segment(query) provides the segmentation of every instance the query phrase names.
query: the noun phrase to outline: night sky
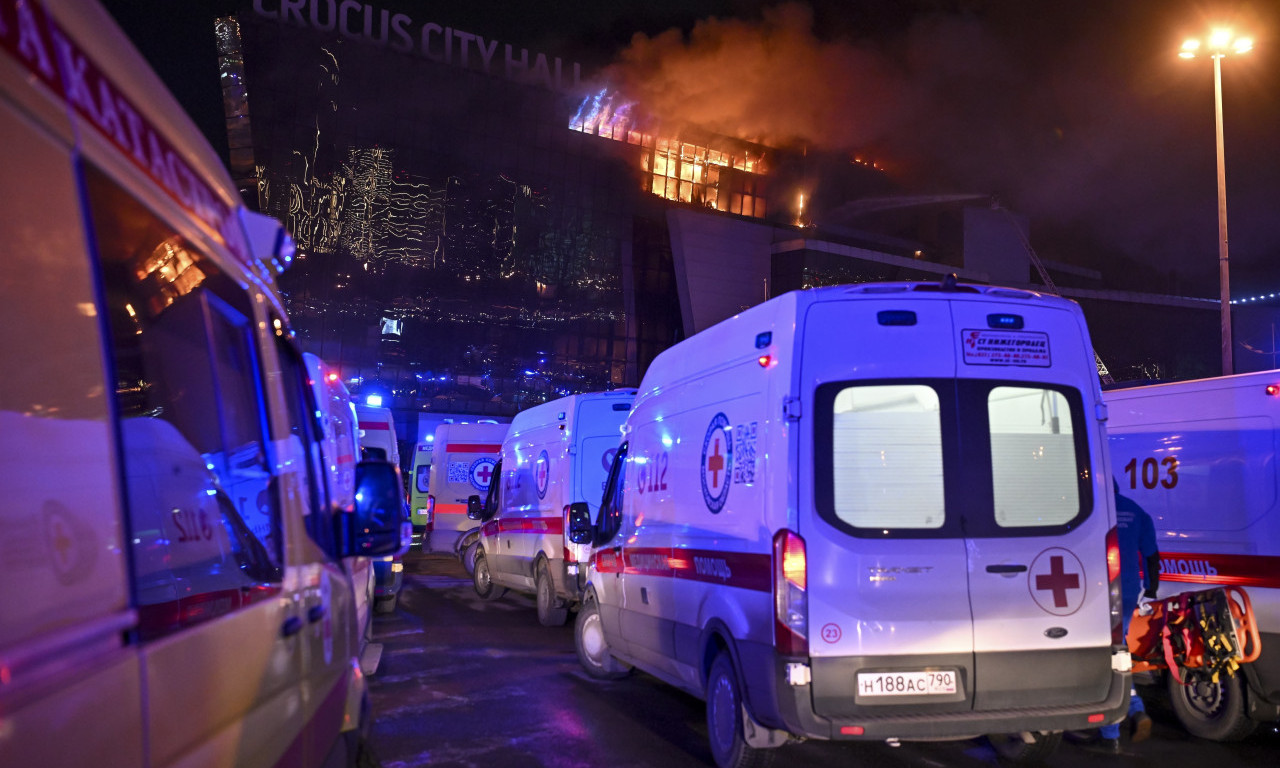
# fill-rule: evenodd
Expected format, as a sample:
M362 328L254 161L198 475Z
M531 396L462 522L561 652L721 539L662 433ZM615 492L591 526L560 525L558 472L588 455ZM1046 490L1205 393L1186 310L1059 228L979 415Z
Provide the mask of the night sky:
M583 62L588 71L636 96L662 119L692 121L722 132L763 141L796 140L873 157L911 192L991 194L1031 218L1032 243L1045 258L1091 266L1122 258L1151 267L1157 278L1150 291L1217 297L1217 212L1212 61L1176 57L1181 41L1223 21L1254 37L1254 51L1224 60L1224 117L1233 297L1280 290L1280 4L1271 0L1209 3L1184 0L870 0L823 0L789 4L703 0L622 2L498 2L487 0L447 3L372 0L373 5ZM211 19L238 7L235 0L115 0L105 3L220 151L225 149Z

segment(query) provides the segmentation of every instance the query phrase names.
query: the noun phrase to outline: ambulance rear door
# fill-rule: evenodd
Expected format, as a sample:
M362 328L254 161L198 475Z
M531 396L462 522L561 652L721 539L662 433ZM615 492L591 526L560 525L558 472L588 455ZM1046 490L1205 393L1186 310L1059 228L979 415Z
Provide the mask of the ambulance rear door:
M968 590L967 559L957 485L944 482L960 465L955 433L955 350L950 312L945 300L923 300L904 291L898 296L819 301L801 309L800 382L802 397L798 454L800 515L797 526L807 550L808 636L815 713L835 718L881 712L879 705L916 705L912 711L938 712L968 709L974 683L972 664L973 636Z
M588 504L593 522L598 522L598 511L611 466L621 440L621 427L630 411L635 391L598 397L584 396L580 398L574 423L574 447L572 488L565 503L580 501ZM590 544L574 545L566 539L564 545L567 554L575 561L580 562L589 556Z
M959 436L963 463L958 477L967 543L970 601L974 618L975 710L991 710L1079 704L1106 700L1111 684L1110 614L1105 540L1109 529L1109 489L1095 408L1097 373L1082 316L1063 300L1006 291L1003 300L961 294L949 301L955 327L948 341L956 351Z

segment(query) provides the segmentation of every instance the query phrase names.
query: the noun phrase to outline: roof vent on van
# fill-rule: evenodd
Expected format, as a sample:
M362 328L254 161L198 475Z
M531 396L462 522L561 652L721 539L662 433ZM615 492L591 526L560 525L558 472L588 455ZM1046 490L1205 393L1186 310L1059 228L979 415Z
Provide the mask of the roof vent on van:
M1028 291L1005 288L992 288L987 291L987 295L1002 298L1029 299L1035 298L1038 294Z
M874 294L883 293L893 293L902 292L908 290L908 286L901 284L871 284L869 285L860 285L852 288L853 292Z

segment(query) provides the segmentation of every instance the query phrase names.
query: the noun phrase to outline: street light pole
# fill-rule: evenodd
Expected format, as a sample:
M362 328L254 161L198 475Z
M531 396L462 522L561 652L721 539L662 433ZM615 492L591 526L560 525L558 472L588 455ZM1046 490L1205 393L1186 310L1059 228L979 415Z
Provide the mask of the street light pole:
M1230 375L1234 372L1229 281L1227 213L1226 200L1224 137L1223 120L1221 62L1229 50L1235 53L1244 53L1252 49L1252 40L1248 38L1236 38L1229 29L1213 29L1208 39L1208 49L1214 64L1217 182L1218 204L1220 300L1221 332L1221 354L1223 375ZM1183 43L1180 54L1181 58L1195 58L1201 47L1201 40L1189 39Z
M1220 299L1222 372L1224 376L1234 373L1230 294L1229 285L1227 211L1226 198L1224 138L1222 96L1221 65L1223 54L1214 53L1216 140L1217 180L1218 206Z

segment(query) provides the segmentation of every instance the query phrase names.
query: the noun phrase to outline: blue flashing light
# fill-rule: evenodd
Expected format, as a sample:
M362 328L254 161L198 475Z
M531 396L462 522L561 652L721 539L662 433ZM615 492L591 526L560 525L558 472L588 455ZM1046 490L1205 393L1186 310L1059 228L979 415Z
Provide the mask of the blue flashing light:
M383 403L383 397L378 394L371 394L366 397L366 404L373 407L380 407Z
M757 334L755 338L755 347L758 349L762 349L769 346L772 340L772 333L768 331Z
M1024 320L1021 315L1013 314L1003 314L995 313L987 315L988 327L995 329L1019 330L1024 328Z

